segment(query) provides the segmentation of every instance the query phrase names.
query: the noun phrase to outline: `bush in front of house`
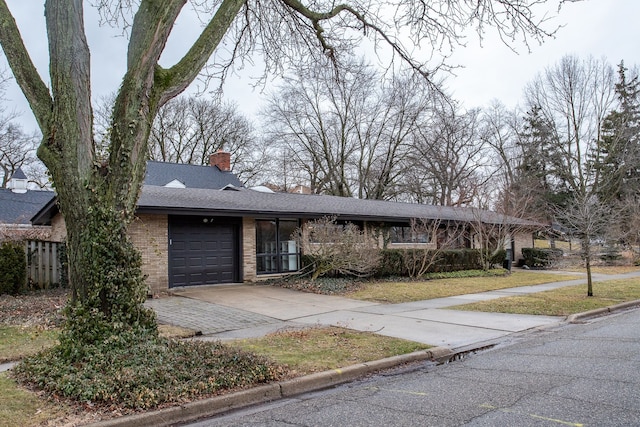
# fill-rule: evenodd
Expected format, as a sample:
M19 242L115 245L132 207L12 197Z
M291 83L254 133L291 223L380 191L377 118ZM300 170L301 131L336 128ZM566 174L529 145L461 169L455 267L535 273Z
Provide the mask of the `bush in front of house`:
M522 248L522 252L524 259L524 264L531 268L539 268L541 269L553 267L562 257L563 253L562 249L554 248Z
M26 284L26 257L24 245L18 242L5 242L0 245L0 294L9 294L14 295L24 291Z
M478 249L451 249L447 250L431 249L387 249L382 251L382 257L381 266L377 272L377 277L404 276L412 276L410 269L407 266L413 265L422 259L431 264L422 274L460 271L465 270L477 270L482 269L481 255Z
M376 238L362 230L356 225L352 223L338 224L335 217L325 217L308 223L309 232L305 233L300 227L294 234L299 246L305 249L306 255L303 259L303 264L311 273L311 281L323 276L369 277L375 273L380 263L381 257Z
M506 259L507 253L505 249L499 249L487 255L486 259L488 264L488 269L492 269L496 266L501 266L503 265L503 261Z

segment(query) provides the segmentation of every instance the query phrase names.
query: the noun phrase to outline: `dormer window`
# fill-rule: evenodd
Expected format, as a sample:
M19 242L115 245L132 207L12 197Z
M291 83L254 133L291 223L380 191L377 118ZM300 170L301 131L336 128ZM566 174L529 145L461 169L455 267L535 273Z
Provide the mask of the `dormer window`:
M170 182L166 184L165 183L165 187L174 188L186 188L186 185L180 181L176 179L175 179Z

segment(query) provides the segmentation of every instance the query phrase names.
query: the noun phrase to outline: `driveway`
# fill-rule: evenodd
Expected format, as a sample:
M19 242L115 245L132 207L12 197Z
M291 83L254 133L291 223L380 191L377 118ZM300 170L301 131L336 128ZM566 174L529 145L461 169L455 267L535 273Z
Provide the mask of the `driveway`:
M345 297L313 294L265 285L236 285L188 288L174 292L172 296L150 300L146 303L156 311L160 322L189 328L201 332L205 339L226 340L262 336L268 333L284 329L314 326L336 326L410 340L436 346L445 346L454 350L483 343L488 343L517 332L558 323L564 317L522 315L458 311L445 308L454 305L549 289L551 285L545 285L516 288L469 295L399 304L383 304L350 299ZM561 282L563 287L575 281Z

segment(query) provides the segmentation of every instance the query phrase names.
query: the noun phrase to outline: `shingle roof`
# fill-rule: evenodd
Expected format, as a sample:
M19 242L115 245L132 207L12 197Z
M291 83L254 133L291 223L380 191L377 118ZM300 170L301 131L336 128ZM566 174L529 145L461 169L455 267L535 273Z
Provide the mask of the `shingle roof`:
M433 219L452 221L470 222L479 220L485 223L500 224L504 223L535 226L540 224L491 212L468 208L437 206L374 200L366 200L335 196L282 193L266 193L245 189L239 191L168 188L148 185L143 187L138 203L138 209L142 212L170 212L188 214L221 215L246 215L258 217L266 217L270 216L310 218L334 215L346 220L368 220L404 222L414 218Z
M30 224L30 220L40 209L54 198L55 193L51 191L40 191L30 190L24 193L16 193L8 189L0 189L0 223L9 224Z
M230 184L236 186L242 186L242 184L236 176L231 172L222 171L214 166L206 166L147 161L146 174L144 182L147 185L163 186L177 179L188 188L199 188L220 189Z
M21 179L25 180L28 179L24 173L21 168L18 168L13 174L11 177L11 179Z

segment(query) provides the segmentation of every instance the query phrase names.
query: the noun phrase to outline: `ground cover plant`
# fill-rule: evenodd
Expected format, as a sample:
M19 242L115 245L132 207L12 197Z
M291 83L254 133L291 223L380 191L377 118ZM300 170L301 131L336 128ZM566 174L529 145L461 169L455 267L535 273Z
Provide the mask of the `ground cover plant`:
M623 302L632 301L640 299L640 278L630 278L632 279L615 280L598 282L594 283L594 296L590 297L584 293L584 285L579 285L527 295L502 298L469 304L449 307L458 310L540 315L559 316L566 316L591 310L615 305Z
M12 370L12 376L24 384L54 395L80 402L90 402L95 405L117 407L123 410L135 410L155 408L166 404L186 402L195 398L207 397L225 391L247 387L280 379L284 372L282 368L263 357L226 346L219 343L205 342L185 342L176 340L156 339L141 337L134 346L127 340L113 340L86 347L81 362L70 363L71 359L64 352L64 347L57 346L24 360Z

